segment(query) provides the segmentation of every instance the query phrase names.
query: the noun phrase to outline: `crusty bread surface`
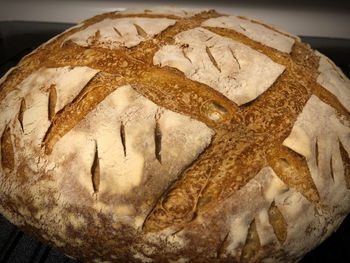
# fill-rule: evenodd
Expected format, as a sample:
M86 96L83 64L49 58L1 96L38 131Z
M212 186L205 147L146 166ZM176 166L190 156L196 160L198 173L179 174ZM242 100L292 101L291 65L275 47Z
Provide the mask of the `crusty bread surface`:
M213 10L166 7L157 7L150 9L137 8L103 14L86 20L42 45L24 58L0 80L0 213L23 230L68 255L86 262L295 262L335 231L350 210L350 81L334 63L295 36L258 21L244 17L220 14Z

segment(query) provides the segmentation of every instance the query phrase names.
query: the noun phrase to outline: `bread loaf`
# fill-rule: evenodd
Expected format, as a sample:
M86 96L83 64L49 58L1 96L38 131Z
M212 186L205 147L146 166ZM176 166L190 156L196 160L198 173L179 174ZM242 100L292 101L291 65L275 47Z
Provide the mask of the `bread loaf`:
M131 9L99 15L85 21L47 42L25 57L0 80L0 133L1 137L0 212L21 229L70 256L86 262L296 262L336 230L350 209L350 81L335 64L295 36L249 18L219 14L213 10L158 7L151 9Z

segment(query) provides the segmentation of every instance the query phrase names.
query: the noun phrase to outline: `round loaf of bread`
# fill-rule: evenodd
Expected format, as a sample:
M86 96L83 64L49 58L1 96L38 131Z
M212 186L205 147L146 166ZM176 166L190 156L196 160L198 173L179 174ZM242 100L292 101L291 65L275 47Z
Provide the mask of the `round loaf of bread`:
M0 213L23 230L70 256L86 262L295 262L335 231L350 210L350 80L328 58L301 42L299 38L260 22L243 17L220 14L213 10L158 7L150 9L131 9L99 15L87 20L52 39L25 57L0 80L0 132L1 138Z

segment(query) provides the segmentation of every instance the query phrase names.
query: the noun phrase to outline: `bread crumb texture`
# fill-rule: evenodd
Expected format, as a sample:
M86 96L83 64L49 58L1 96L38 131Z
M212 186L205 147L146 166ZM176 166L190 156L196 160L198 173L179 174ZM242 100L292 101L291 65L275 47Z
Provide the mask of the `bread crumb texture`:
M258 21L243 17L223 15L209 9L156 7L150 9L136 8L99 15L89 19L55 37L26 56L0 80L0 212L23 230L72 257L88 262L295 262L335 231L350 210L350 81L328 58L301 42L299 38Z

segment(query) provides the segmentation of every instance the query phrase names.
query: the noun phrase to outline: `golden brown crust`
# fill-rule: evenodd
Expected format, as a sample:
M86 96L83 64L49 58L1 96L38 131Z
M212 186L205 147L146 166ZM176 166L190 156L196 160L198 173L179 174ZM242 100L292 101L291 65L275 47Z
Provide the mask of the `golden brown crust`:
M344 166L344 172L346 184L347 188L350 189L350 159L348 154L344 148L344 147L340 141L340 150L342 159Z
M275 204L273 201L269 209L269 221L271 225L272 225L277 238L282 245L285 241L287 237L287 224L281 212Z
M255 221L251 221L253 222L250 224L245 244L243 247L240 262L244 263L253 262L257 262L259 259L259 251L261 248L261 246L258 234L256 227Z
M11 137L11 128L8 126L6 126L2 134L1 139L1 157L2 155L1 162L2 166L5 171L5 172L10 173L14 170L15 163L14 162L14 151L12 142Z
M48 102L47 115L49 126L41 142L41 148L35 149L28 160L24 160L26 153L16 129L16 124L4 128L1 139L1 165L5 174L15 177L14 170L18 166L16 179L12 178L0 180L0 190L3 183L9 189L13 183L24 189L23 197L12 197L7 190L0 205L16 223L24 221L25 230L55 246L61 247L65 253L89 262L96 258L121 262L132 259L140 262L150 260L161 262L169 259L181 261L180 255L187 260L201 262L216 262L232 260L232 262L258 262L275 249L276 258L283 257L292 261L300 255L283 251L282 246L290 247L288 231L294 231L287 222L293 219L293 208L283 208L281 200L307 207L309 214L322 207L322 201L310 170L310 160L282 144L291 133L298 118L313 95L336 110L346 127L350 119L350 114L339 102L337 97L317 82L319 58L306 44L300 42L298 38L256 21L242 18L261 25L277 33L295 39L291 53L282 52L252 39L232 29L205 26L204 28L218 35L243 44L285 67L284 71L268 89L254 99L240 106L209 85L191 79L174 67L154 65L153 56L163 47L175 44L175 38L179 33L200 27L207 19L223 16L211 10L185 19L174 15L150 14L125 14L113 12L93 17L42 46L24 58L0 85L0 100L4 101L23 81L42 68L87 67L97 71L71 101L56 112L59 94L55 85L46 88ZM86 160L73 151L58 167L34 169L29 165L51 158L56 145L69 134L88 131L90 123L82 121L95 114L99 106L128 83L139 94L164 109L185 115L203 123L215 133L209 145L187 166L182 168L174 181L165 182L164 177L161 186L155 186L157 171L164 161L163 129L161 125L159 111L154 118L152 156L147 158L157 160L157 165L144 166L155 174L143 182L151 188L142 191L138 188L122 197L113 193L100 193L101 180L106 180L101 170L101 154L97 141L93 141L93 148L89 165L89 184L93 191L93 200L78 179L62 193L72 198L79 195L84 202L82 207L71 205L61 207L61 192L55 188L55 179L67 187L50 171L71 165L71 160L82 161ZM142 26L133 24L139 37L146 40L133 47L106 48L100 45L101 31L95 31L88 47L82 46L73 41L70 36L106 19L129 18L134 17L171 19L177 21L150 39ZM142 228L134 228L125 222L117 224L113 214L102 210L116 200L135 205L134 210L148 214L137 222ZM126 122L120 121L118 131L123 158L129 158L129 140ZM350 189L349 160L348 149L339 142L340 151L347 188ZM15 116L24 134L24 116L30 108L25 98L20 98L20 103ZM237 225L245 229L247 220L250 224L247 230L239 230L240 235L246 231L246 236L236 241L231 229ZM209 46L204 51L218 72L223 71ZM53 230L47 229L54 217L72 223L54 225ZM242 224L230 216L241 212L245 217ZM337 178L331 157L330 170L333 181ZM264 217L268 221L271 229L263 233ZM127 218L130 208L123 207L121 214ZM246 191L255 204L251 204L244 197ZM60 207L51 213L45 205ZM241 199L243 204L249 204L247 213L240 205ZM15 165L15 154L24 159ZM122 33L115 27L113 32L120 37ZM316 142L316 157L321 156ZM39 196L45 196L46 200L34 200ZM261 186L260 192L256 192L256 184ZM285 191L291 195L283 200ZM183 52L184 57L192 63L191 59ZM122 243L115 246L115 239ZM16 205L24 211L16 211ZM326 232L318 235L325 238ZM207 249L207 253L202 254L202 249ZM32 174L36 179L29 179ZM316 159L316 167L320 160Z

